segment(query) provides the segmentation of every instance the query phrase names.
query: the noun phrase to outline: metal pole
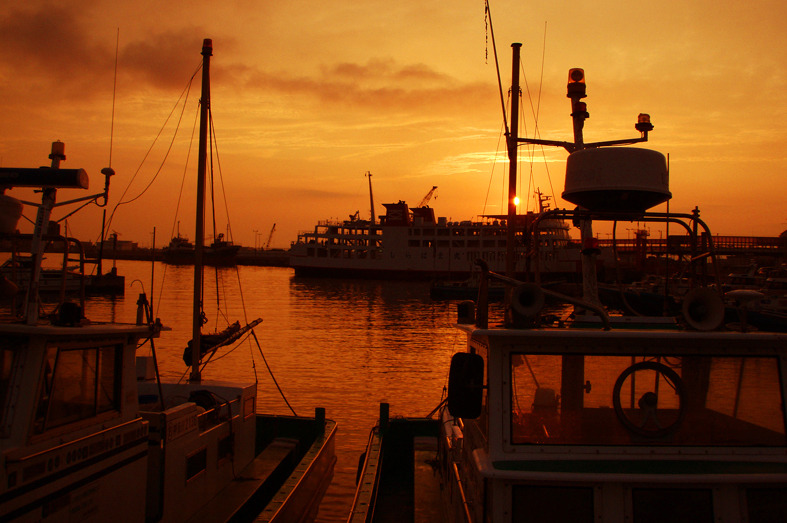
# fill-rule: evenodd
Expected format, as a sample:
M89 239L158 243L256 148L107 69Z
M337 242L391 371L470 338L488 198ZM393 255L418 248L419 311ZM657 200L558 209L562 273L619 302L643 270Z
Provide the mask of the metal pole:
M189 381L198 383L201 379L199 367L200 357L202 314L202 293L204 234L204 210L207 152L208 118L210 103L209 69L210 59L212 55L212 39L204 39L202 51L203 60L202 73L202 91L201 96L198 165L197 198L196 215L194 283L193 292L192 337L192 368Z
M34 233L31 244L31 261L33 269L24 305L27 325L33 325L37 323L39 317L38 313L39 303L38 299L41 270L41 261L44 243L42 236L48 233L49 222L52 209L55 203L57 190L51 187L42 189L42 203L37 212ZM52 143L50 158L52 169L59 169L60 162L66 158L64 152L64 143L57 141Z
M518 128L519 94L519 71L521 43L512 43L512 49L513 53L511 99L511 131L507 138L507 147L509 159L509 179L508 202L507 229L506 275L511 278L515 278L516 260L516 249L515 245L516 233L516 205L515 200L516 194L517 172Z

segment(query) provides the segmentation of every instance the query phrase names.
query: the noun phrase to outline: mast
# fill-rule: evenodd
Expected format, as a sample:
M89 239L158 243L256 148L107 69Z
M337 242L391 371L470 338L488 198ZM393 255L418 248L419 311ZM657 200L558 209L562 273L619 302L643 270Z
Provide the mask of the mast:
M519 68L521 43L512 43L513 54L511 100L511 129L507 139L507 147L509 159L509 180L508 203L507 234L506 267L506 277L515 278L516 255L515 241L516 235L516 205L515 201L516 193L518 136L519 86Z
M24 304L27 325L35 325L39 318L39 283L41 272L41 263L44 247L43 237L48 231L51 212L55 204L57 189L51 186L42 188L42 203L38 208L33 237L31 243L31 262L33 270ZM55 170L59 169L61 161L65 160L64 143L57 141L52 143L51 153L49 157L51 161L51 169Z
M207 152L208 118L210 103L209 69L210 59L212 55L212 39L204 39L201 53L203 57L202 74L202 88L200 108L197 190L194 277L192 327L192 368L189 380L194 383L199 383L201 379L199 367L200 357L202 314L204 230L204 211L206 176Z
M370 171L367 171L366 175L368 178L369 185L370 205L371 221L371 225L375 225L375 213L374 209L373 196L371 180L372 174Z

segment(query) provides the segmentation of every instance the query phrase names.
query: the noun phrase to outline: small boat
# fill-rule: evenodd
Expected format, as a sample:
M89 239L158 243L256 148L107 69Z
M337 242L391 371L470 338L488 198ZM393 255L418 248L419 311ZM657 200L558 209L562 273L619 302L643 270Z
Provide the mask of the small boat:
M787 334L725 329L723 302L718 288L694 287L682 300L680 317L611 317L598 300L593 249L583 252L583 297L568 297L493 271L479 259L482 276L478 301L459 306L457 328L466 335L466 349L453 355L448 372L447 396L439 413L436 469L441 487L441 517L448 522L636 522L659 521L700 522L787 521ZM564 197L583 208L575 211L551 211L553 215L579 221L585 238L592 238L592 221L604 220L670 221L706 228L696 215L647 211L668 197L666 157L648 149L604 146L624 144L620 141L584 144L581 131L586 117L584 71L571 69L568 86L575 132L575 142L534 141L569 149ZM414 458L408 447L379 428L380 442L371 437L350 521L383 521L373 509L383 498L359 494L362 489L385 484L391 474L407 474ZM485 287L494 280L508 286L504 315L491 322ZM546 296L574 307L571 321L556 321L542 313ZM642 115L636 127L643 136L625 143L645 141L652 126ZM396 521L414 521L406 504ZM514 44L514 71L519 71L519 44ZM369 458L379 448L381 466Z
M357 487L348 523L363 523L375 521L420 521L436 523L441 522L439 475L436 470L438 442L440 432L439 419L429 417L419 418L389 417L389 405L383 402L380 406L380 423L372 429L366 450L359 461Z
M231 242L224 239L223 233L220 233L215 240L204 248L203 257L203 264L213 266L234 266L237 262L237 256L240 249L240 245L235 245ZM163 262L173 265L194 265L196 256L194 244L178 233L176 236L171 239L169 245L162 249Z
M323 408L316 408L314 417L257 414L257 382L212 381L202 378L202 347L207 360L220 345L231 343L254 327L258 320L217 338L206 337L212 348L201 343L200 295L195 287L191 373L187 383L161 381L157 368L154 341L164 327L153 315L144 293L139 298L136 324L99 323L86 320L84 303L62 302L53 313L41 314L38 289L43 241L58 190L66 188L87 188L87 173L81 169L59 169L59 164L65 157L63 143L54 142L51 169L0 169L0 184L4 187L38 187L43 193L31 249L32 273L22 307L9 307L0 324L0 448L2 472L0 486L0 521L95 521L141 522L310 521L316 517L321 499L332 478L335 461L335 422L326 418ZM203 80L199 180L204 183L206 150L209 58L212 54L212 41L203 41ZM153 348L151 356L139 356L135 353L143 342ZM0 283L0 292L11 293L18 289L3 279ZM106 203L106 192L74 201L93 199ZM196 249L199 261L203 232L198 229ZM195 282L201 281L202 264L195 263Z

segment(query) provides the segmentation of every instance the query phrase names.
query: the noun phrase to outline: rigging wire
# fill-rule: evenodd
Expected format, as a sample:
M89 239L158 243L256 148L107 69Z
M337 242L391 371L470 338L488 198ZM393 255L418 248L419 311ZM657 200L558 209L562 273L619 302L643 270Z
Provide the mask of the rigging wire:
M193 74L159 130L156 136L120 197L118 202L114 207L107 223L106 229L109 229L112 220L118 208L122 205L130 203L140 198L149 189L160 173L165 163L175 141L187 102L193 80L202 67L201 62ZM141 193L129 200L124 201L123 199L133 183L163 132L172 116L180 104L183 99L183 104L176 128L165 156L162 161L154 176Z
M503 115L503 119L506 137L509 133L506 111L506 105L504 99L500 70L492 22L491 12L488 0L485 0L485 20L488 20L488 25L490 33L492 39L493 53L495 60L498 82L499 94Z
M114 208L110 217L110 223L119 206L132 202L140 198L152 185L160 173L172 149L182 121L193 81L203 66L201 61L170 112L129 183ZM161 163L153 178L140 194L128 200L123 200L126 194L179 105L183 103L177 122L176 128L164 158ZM219 181L227 215L228 229L228 240L232 241L232 229L230 223L229 211L216 138L212 112L209 107L210 149L210 164L211 198L214 238L216 237L214 177L214 148ZM256 335L252 327L250 334L226 352L215 358L211 357L203 365L203 369L209 363L223 358L238 348L240 344L248 340L251 349L251 337L253 337L260 355L273 382L290 411L297 416L296 412L287 399L272 370L266 359ZM172 226L173 234L179 210L188 169L188 164L196 130L196 117L193 127L176 208L175 219ZM217 267L216 276L217 314L221 314L229 324L228 318L220 305L220 295L226 296L226 291L219 287L219 273ZM248 324L248 316L240 280L239 270L236 265L235 269L244 319L244 323ZM252 357L252 365L255 377L257 383L256 363ZM163 293L159 293L159 308ZM166 278L166 266L162 282ZM180 379L184 378L188 372L188 369ZM203 309L203 323L205 314Z
M113 88L112 109L111 114L110 137L110 141L108 165L111 169L112 163L113 142L114 134L114 128L115 106L117 86L118 57L119 51L119 27L117 28L116 43L116 49L114 69ZM103 230L102 232L102 242L103 240Z
M509 106L504 99L499 63L492 22L491 11L488 0L485 0L485 29L488 29L488 34L485 33L487 50L486 54L488 59L488 48L489 36L491 36L493 53L496 69L503 119L503 130L505 137L509 135L507 112ZM530 104L531 112L534 118L534 125L533 134L537 138L540 134L538 124L538 117L540 113L540 108L543 83L545 56L547 23L545 21L542 48L541 73L537 101L534 108L533 100L523 65L519 63L522 73ZM527 195L535 188L534 175L534 160L535 146L528 146L529 154L529 176ZM555 198L554 188L546 157L544 146L541 145L542 156L550 189L553 199ZM501 202L502 208L506 208L508 197L504 181L502 192ZM524 105L520 104L521 119L526 134L527 121L524 115ZM489 189L492 183L494 168L493 164L488 190L483 209L485 214L488 200ZM522 194L522 177L517 181L519 185L518 193ZM499 138L497 149L498 151L501 143ZM509 88L509 102L512 95ZM504 168L503 176L506 176ZM521 92L517 94L521 97Z
M193 148L193 144L197 129L197 125L199 120L199 107L197 107L188 148L186 154L180 188L178 195L175 212L170 234L170 238L174 237L174 233L181 203L190 161L190 154ZM166 281L167 267L165 263L161 286L163 288ZM159 292L158 298L157 309L160 307L163 292ZM195 78L192 75L192 80Z

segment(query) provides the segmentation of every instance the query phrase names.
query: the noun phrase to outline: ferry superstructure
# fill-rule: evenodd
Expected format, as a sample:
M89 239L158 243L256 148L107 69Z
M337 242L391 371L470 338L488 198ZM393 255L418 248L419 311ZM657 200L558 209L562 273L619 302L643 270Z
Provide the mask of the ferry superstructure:
M503 270L506 262L507 222L505 216L484 216L478 221L450 221L444 217L436 217L433 209L427 206L411 208L403 200L396 203L383 204L387 212L376 222L353 218L342 221L324 221L317 224L312 231L300 233L290 249L290 265L298 276L306 276L399 279L467 278L471 273L475 259L482 259L496 270ZM540 213L530 212L516 216L516 271L523 275L535 267L534 255L539 255L538 268L542 274L571 278L577 274L580 264L580 244L572 240L567 223L561 220L545 220L540 224L538 249L533 249L527 230Z

